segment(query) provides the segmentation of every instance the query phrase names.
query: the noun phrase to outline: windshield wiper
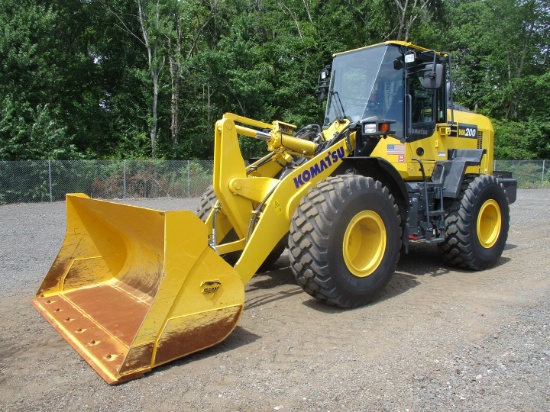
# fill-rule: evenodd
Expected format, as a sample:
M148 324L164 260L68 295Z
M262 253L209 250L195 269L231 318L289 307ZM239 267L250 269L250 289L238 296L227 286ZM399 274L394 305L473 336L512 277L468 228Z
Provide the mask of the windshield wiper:
M335 110L337 111L336 116L337 114L337 120L344 120L346 117L344 106L337 91L331 93L333 94L331 95L335 95L339 104L339 110Z
M337 91L334 91L334 82L336 78L336 69L332 74L331 82L329 90L330 90L330 99L331 105L333 100L333 96L337 96L337 102L339 103L339 107L335 107L336 117L338 118L335 120L342 120L346 118L344 106Z

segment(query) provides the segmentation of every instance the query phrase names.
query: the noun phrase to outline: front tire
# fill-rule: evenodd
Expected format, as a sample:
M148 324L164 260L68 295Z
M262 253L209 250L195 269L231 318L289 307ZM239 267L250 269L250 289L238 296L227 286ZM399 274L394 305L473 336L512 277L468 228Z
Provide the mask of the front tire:
M446 228L446 234L445 241L439 245L444 261L449 264L457 267L472 270L483 270L494 266L501 256L505 246L508 235L510 217L508 199L504 188L493 175L480 175L474 179L465 180L459 198L453 201L447 209L445 224Z
M384 287L389 281L394 272L399 256L401 244L401 230L398 208L387 187L369 177L353 175L345 175L329 178L316 186L303 198L292 219L289 240L290 261L296 280L308 294L330 305L346 308L356 307L369 303Z

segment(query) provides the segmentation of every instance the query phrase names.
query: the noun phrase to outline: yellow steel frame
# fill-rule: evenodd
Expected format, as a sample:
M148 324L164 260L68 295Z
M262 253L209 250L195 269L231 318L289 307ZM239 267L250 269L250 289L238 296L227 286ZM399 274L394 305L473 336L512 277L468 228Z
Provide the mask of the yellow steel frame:
M226 114L216 123L214 157L213 188L219 202L216 220L216 230L220 240L232 227L239 239L231 243L215 246L219 253L225 253L236 250L244 250L235 268L244 283L248 282L278 242L288 231L290 220L301 199L311 187L331 175L341 162L343 157L347 157L354 146L355 133L351 134L348 140L344 139L322 152L315 154L317 144L285 134L280 123L267 124L232 114ZM271 153L269 157L247 167L240 151L238 137L240 135L256 138L261 130L269 130L269 138L265 134L260 134L264 138ZM282 181L274 176L293 160L293 154L310 158L306 163L294 169ZM347 126L348 121L334 123L331 127L323 132L326 140ZM212 231L214 220L212 214L206 222ZM301 177L304 172L307 182Z

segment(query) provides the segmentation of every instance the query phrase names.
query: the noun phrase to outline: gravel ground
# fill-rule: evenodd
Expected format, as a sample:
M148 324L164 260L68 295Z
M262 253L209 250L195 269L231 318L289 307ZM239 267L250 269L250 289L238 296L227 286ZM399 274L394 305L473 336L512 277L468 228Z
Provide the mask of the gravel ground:
M511 206L512 221L507 247L497 267L483 272L466 272L444 266L434 245L414 244L409 255L402 257L396 273L383 295L373 304L354 310L339 310L319 304L296 285L284 254L271 272L257 274L246 287L246 309L238 327L222 344L154 370L143 378L116 386L109 386L83 361L29 304L63 241L65 221L64 203L44 204L23 204L0 206L0 327L0 411L90 410L95 411L367 411L550 411L550 258L548 252L550 191L519 190L517 202ZM195 208L198 200L160 199L127 202L163 210Z

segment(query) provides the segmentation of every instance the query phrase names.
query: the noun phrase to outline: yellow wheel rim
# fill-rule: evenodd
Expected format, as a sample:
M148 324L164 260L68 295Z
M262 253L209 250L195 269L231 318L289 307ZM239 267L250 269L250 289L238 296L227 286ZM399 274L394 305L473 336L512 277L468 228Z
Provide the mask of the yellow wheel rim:
M386 250L386 229L382 219L376 212L368 210L358 213L350 222L345 232L343 242L343 255L345 263L348 269L354 275L358 277L366 277L370 275L378 268Z
M499 237L501 230L501 211L497 202L493 199L488 199L482 206L479 213L477 221L477 233L480 244L485 248L490 248L495 245Z

